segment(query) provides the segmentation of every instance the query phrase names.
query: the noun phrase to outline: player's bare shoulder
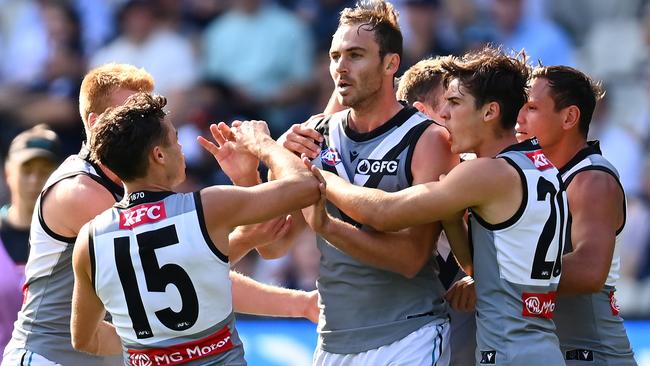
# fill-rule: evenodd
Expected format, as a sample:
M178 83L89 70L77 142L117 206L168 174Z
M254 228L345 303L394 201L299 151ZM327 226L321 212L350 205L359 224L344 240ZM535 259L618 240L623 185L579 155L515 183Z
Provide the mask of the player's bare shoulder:
M110 207L115 203L115 199L107 189L87 175L81 174L60 181L51 188L43 198L42 207L42 215L47 225L55 232L60 235L69 237L76 236L83 224L89 221L97 215Z

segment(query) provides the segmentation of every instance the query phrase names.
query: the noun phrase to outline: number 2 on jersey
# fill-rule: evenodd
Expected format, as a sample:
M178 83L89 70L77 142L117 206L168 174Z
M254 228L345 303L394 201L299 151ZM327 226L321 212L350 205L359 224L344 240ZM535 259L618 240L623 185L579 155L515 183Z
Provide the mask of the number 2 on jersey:
M550 206L550 214L544 226L536 247L534 259L531 274L531 279L549 280L551 276L556 277L560 275L561 271L561 257L563 249L564 238L566 231L566 225L563 201L563 191L559 192L551 182L540 176L537 186L537 201L546 201L548 195ZM559 242L556 257L554 261L546 261L546 257L552 242L557 234ZM559 229L558 226L558 210L559 212Z
M178 331L187 329L194 325L198 317L198 299L196 291L187 272L179 265L171 263L160 266L156 256L155 250L164 247L179 244L177 232L174 224L155 230L141 233L136 235L136 240L139 248L138 252L144 273L147 290L151 292L165 292L168 283L176 286L182 300L182 306L180 311L176 312L169 307L155 312L156 317L167 328ZM133 324L134 331L138 339L154 337L142 300L130 252L130 242L129 237L119 237L114 239L115 258L120 281L124 291L128 312Z

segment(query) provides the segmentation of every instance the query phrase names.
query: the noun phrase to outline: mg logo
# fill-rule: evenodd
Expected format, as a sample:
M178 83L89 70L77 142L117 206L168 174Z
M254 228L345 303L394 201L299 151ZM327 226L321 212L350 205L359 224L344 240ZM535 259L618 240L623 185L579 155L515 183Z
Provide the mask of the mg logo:
M153 365L148 355L143 353L134 353L129 356L130 365L133 366L149 366Z

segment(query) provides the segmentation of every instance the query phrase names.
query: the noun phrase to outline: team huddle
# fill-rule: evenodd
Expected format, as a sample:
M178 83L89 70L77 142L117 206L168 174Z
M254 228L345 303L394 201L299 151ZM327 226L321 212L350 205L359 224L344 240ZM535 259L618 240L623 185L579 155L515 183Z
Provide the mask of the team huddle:
M392 4L375 0L342 10L329 52L334 91L325 112L291 128L274 142L264 121L238 121L210 126L211 140L200 136L196 142L211 153L235 186L211 186L190 194L173 191L185 178L185 161L174 125L164 110L166 98L152 94L155 82L145 70L122 64L107 64L90 71L82 82L79 107L87 138L79 154L68 157L50 177L37 200L32 222L23 303L1 366L48 365L246 365L234 313L307 318L318 323L318 342L312 364L325 366L388 365L637 365L614 297L620 266L618 239L625 226L626 200L616 169L602 156L597 142L587 141L590 120L603 89L582 72L567 66L529 66L524 54L512 55L492 46L457 57L447 56L423 60L406 71L394 88L402 50L402 36ZM304 292L263 285L229 269L251 249L270 259L285 255L295 242L315 235L321 256L317 292ZM290 230L277 239L259 235L264 226L288 215L292 216ZM269 169L268 182L263 183L257 168L260 161Z

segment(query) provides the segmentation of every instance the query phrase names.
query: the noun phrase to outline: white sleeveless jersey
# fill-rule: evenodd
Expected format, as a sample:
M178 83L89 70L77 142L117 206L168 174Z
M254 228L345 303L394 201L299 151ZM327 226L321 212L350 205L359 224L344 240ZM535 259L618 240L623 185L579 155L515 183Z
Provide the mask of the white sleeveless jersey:
M616 290L615 285L619 277L620 263L621 238L625 223L617 230L613 257L605 284L601 290L595 293L570 296L562 296L558 299L555 320L561 348L568 365L629 366L636 365L628 337L614 295ZM591 170L597 170L605 172L615 178L622 190L618 174L613 165L602 156L598 143L594 141L580 151L560 170L565 186L569 187L575 176L581 172ZM565 254L573 251L569 229ZM625 206L625 202L620 203Z
M213 245L205 225L199 192L185 194L169 192L133 192L121 202L91 221L90 248L94 288L110 315L124 346L126 364L135 366L154 365L172 365L191 362L216 362L220 364L237 365L243 364L243 350L234 326L228 258Z
M25 268L26 278L24 289L24 303L15 323L12 338L6 350L26 349L61 365L76 365L99 366L115 365L119 358L113 357L100 357L76 351L71 347L70 325L71 303L73 288L72 252L76 237L65 237L57 234L44 222L42 210L42 200L52 187L63 180L82 175L87 176L106 188L114 197L116 201L121 199L124 190L105 176L99 167L88 159L88 151L83 147L79 154L68 157L50 176L36 202L30 229L30 255Z
M523 190L522 204L512 218L498 224L488 224L474 211L470 216L470 230L474 253L475 276L477 296L477 340L476 363L481 364L543 366L564 364L552 319L561 268L561 257L567 219L567 199L557 170L545 157L534 139L514 145L497 155L516 169L520 177Z

